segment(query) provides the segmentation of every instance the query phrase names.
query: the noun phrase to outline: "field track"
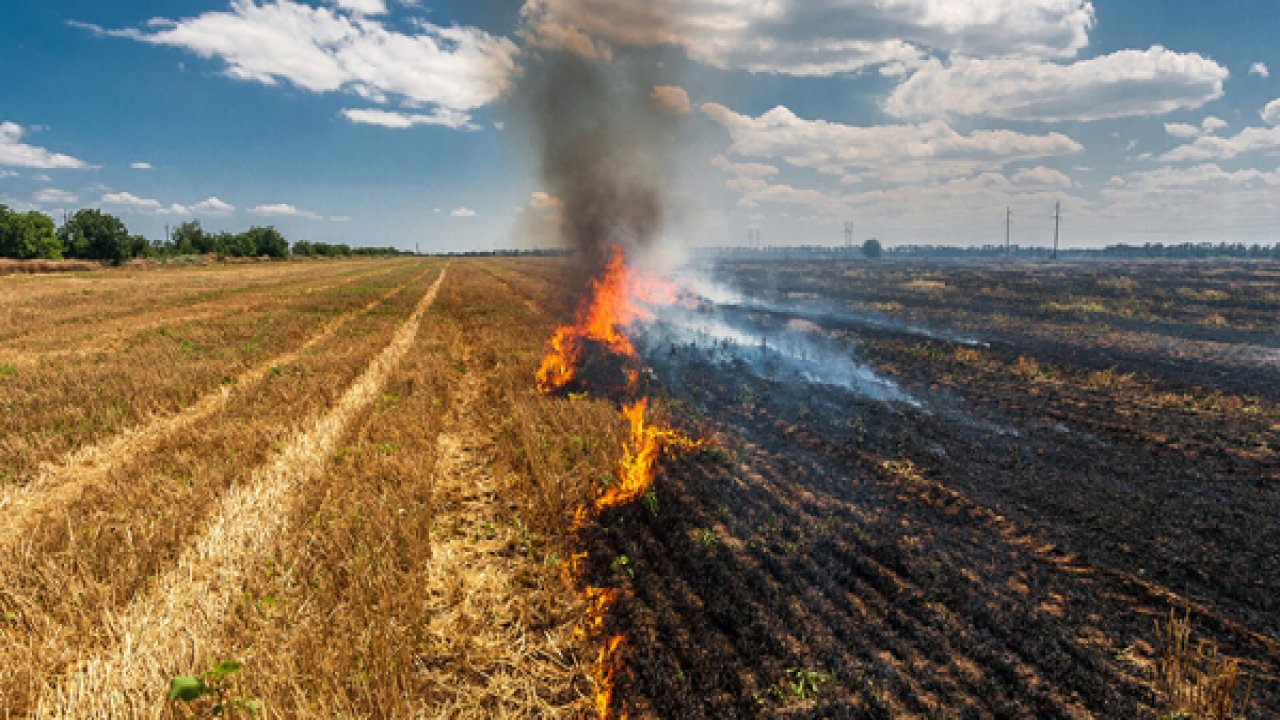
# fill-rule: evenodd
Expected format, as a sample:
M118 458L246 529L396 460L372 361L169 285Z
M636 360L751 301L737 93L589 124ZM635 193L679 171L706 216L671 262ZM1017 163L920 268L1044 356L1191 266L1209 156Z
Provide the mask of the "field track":
M448 269L442 272L389 343L327 413L288 441L269 465L255 471L249 483L228 493L218 506L208 527L179 559L175 568L157 580L150 592L131 603L122 614L108 619L109 634L115 638L114 646L86 660L81 669L39 700L37 714L44 717L139 717L154 714L158 699L154 689L163 685L174 668L193 663L205 655L202 634L185 632L181 628L216 626L234 600L228 589L237 587L248 563L270 550L293 501L296 489L320 472L353 417L374 401L389 373L412 344L424 313L435 299Z
M103 443L78 450L61 463L47 465L35 482L18 488L0 488L0 512L5 514L6 524L0 528L0 551L23 536L34 521L77 496L86 485L100 481L111 468L127 464L130 459L157 446L178 433L190 428L226 407L235 391L251 389L276 367L292 364L304 353L329 338L352 317L370 311L407 286L407 281L378 297L363 307L343 313L329 322L297 348L269 359L237 375L231 383L225 383L174 415L156 418L139 427L129 429Z

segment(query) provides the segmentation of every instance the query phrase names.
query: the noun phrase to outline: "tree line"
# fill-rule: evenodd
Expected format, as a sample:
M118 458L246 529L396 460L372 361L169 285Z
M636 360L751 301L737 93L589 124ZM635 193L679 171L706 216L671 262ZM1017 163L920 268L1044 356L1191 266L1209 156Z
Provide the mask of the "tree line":
M131 234L119 218L96 209L78 210L58 228L51 217L37 211L17 212L0 203L0 257L19 259L79 259L103 261L118 265L135 258L168 258L181 256L214 254L223 257L265 257L284 260L292 255L319 257L377 256L407 254L392 248L353 248L347 245L298 241L291 244L275 227L252 227L240 233L208 232L195 219L178 225L167 241L152 241L141 235Z
M1235 243L1187 242L1178 244L1146 243L1141 245L1120 244L1097 248L1063 248L1058 251L1058 256L1066 258L1159 259L1198 259L1221 258L1254 259L1280 259L1280 244L1272 245ZM992 244L980 246L914 245L896 246L885 251L888 255L900 257L953 258L976 257L993 257L1007 255L1023 257L1049 257L1052 249L1041 246L1028 247L1015 245L1009 247Z

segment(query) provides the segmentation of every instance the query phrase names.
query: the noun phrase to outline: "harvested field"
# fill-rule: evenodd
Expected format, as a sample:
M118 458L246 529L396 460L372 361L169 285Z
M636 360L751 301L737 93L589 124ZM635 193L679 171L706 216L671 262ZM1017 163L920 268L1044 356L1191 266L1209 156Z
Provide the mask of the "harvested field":
M857 717L1157 718L1167 710L1156 621L1190 609L1192 638L1214 641L1252 686L1246 718L1280 715L1280 366L1280 266L1259 263L998 265L905 263L721 265L699 275L734 290L634 329L652 417L706 442L664 455L645 501L580 512L615 482L627 430L616 401L590 393L546 397L533 389L547 339L572 310L578 275L563 259L399 260L0 277L0 506L8 520L0 530L0 715L15 717L184 717L211 710L208 697L187 705L166 700L169 679L233 660L243 665L228 680L234 697L263 702L267 717L595 718L601 658L586 587L617 591L597 630L622 638L608 718Z

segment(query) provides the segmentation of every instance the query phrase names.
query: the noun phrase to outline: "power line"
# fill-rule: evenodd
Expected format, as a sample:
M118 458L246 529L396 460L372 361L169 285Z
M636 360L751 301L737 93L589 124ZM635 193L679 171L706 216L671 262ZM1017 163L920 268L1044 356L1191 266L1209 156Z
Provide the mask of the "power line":
M1053 216L1055 221L1054 238L1053 251L1050 259L1058 259L1058 253L1061 217L1061 202L1058 200L1055 204L1055 215Z
M1011 207L1006 207L1006 222L1005 226L1006 232L1006 244L1005 248L1006 254L1010 254L1011 250Z

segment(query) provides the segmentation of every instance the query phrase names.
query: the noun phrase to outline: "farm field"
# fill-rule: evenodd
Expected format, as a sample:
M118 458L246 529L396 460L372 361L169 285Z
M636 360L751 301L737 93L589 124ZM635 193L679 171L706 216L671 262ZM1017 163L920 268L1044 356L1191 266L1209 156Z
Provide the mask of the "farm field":
M645 501L578 512L613 487L629 433L615 400L595 392L540 395L533 380L554 330L572 314L580 277L565 259L428 259L299 263L57 276L0 276L0 639L0 717L186 717L210 710L210 698L187 705L166 700L170 679L234 660L229 691L274 717L984 718L1156 718L1164 700L1157 678L1158 622L1189 609L1192 633L1240 660L1252 718L1280 714L1280 264L1270 263L1119 264L727 263L697 273L698 301L663 309L634 331L651 416L698 440L663 455ZM622 639L608 674L600 635ZM588 587L617 598L599 618Z

